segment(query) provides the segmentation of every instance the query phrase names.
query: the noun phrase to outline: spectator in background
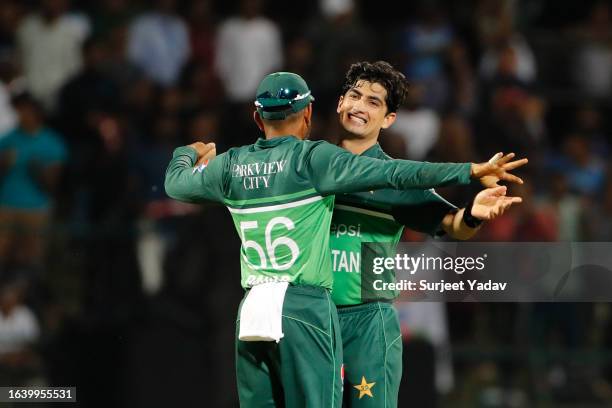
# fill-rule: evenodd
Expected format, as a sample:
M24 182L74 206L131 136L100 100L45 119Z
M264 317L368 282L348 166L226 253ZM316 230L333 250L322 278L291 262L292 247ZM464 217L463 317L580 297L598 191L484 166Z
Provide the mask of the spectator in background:
M322 14L323 14L324 18L332 20L337 16L345 14L350 11L353 11L355 6L354 0L319 0L319 7Z
M501 65L504 64L504 58L509 49L514 53L516 60L516 78L525 83L530 83L534 82L536 75L536 63L534 55L526 41L521 37L515 34L515 37L505 38L493 48L485 51L481 59L479 70L481 78L487 80L491 80L499 70Z
M192 51L192 59L183 72L182 84L184 93L185 105L191 109L197 109L202 106L208 108L218 107L220 99L224 97L224 90L215 68L216 50L216 25L212 13L212 5L210 0L195 0L191 5L189 16L189 26Z
M128 24L133 15L133 10L129 6L129 0L103 0L96 3L97 8L93 14L92 23L93 28L92 35L99 38L106 38L118 27L123 27Z
M576 194L569 191L567 180L563 174L557 173L550 177L549 191L542 204L544 209L557 218L558 234L557 239L561 241L581 241L581 234L583 218L583 200Z
M496 104L495 97L495 93L500 88L515 88L522 91L526 91L530 88L528 82L521 78L518 67L519 61L518 56L513 47L506 45L499 50L494 70L490 76L483 77L488 87L488 99L492 104Z
M452 94L449 103L451 109L454 109L465 115L473 115L478 107L478 94L477 79L474 72L467 47L460 41L456 39L451 46L448 53L448 63L450 70L450 76L452 87Z
M149 127L149 125L153 119L156 99L158 95L157 89L151 81L144 77L141 77L128 85L128 87L124 89L123 102L125 117L130 119L128 123L131 131L138 133L146 131Z
M213 111L201 111L194 114L189 121L188 130L188 143L203 142L208 143L213 142L217 142L219 138L218 133L218 117Z
M423 101L425 90L423 85L418 84L410 87L405 107L400 108L393 128L394 132L401 136L404 140L407 151L402 155L413 160L423 160L438 140L440 127L440 120L436 111L423 105Z
M177 217L197 211L199 207L170 199L164 192L165 163L171 158L174 148L181 143L179 137L180 125L177 117L165 112L155 119L151 128L153 139L144 143L136 150L135 155L129 161L134 165L132 172L137 192L135 196L141 198L143 207L139 224L139 235L137 245L138 260L140 267L142 284L144 292L150 295L157 293L164 283L163 265L166 254L172 247L177 235Z
M420 302L400 301L395 304L398 311L404 342L410 344L410 341L419 340L427 341L434 348L435 368L435 388L441 394L447 394L453 389L455 381L452 363L451 344L445 302Z
M429 152L425 159L430 161L445 162L457 162L463 160L473 160L478 157L476 150L474 134L471 125L464 116L456 112L450 112L442 117L439 129L439 135L437 142ZM447 188L443 193L445 198L452 202L463 203L467 203L472 197L470 192L465 189Z
M470 123L461 115L452 112L445 115L442 119L440 126L439 137L433 149L426 158L442 162L457 162L463 160L474 160L477 156L474 142L474 137Z
M442 9L433 4L428 3L420 6L417 19L405 24L400 34L399 47L404 66L403 71L409 80L424 86L425 92L423 99L424 106L440 110L445 107L449 99L450 86L445 67L446 55L452 44L455 36L452 26L446 18Z
M559 230L558 217L553 213L537 199L533 184L525 180L525 184L518 187L512 186L523 198L523 204L527 201L527 205L513 212L509 212L503 215L509 214L509 218L514 218L515 223L508 229L511 234L509 239L499 239L504 241L533 242L553 242L559 240Z
M567 179L570 191L588 196L592 196L601 192L605 179L605 165L593 152L591 140L583 135L578 133L572 133L563 141L563 151L562 155L552 157L549 164L552 170L564 174Z
M55 106L57 93L63 84L80 69L82 63L81 54L81 47L89 33L89 23L85 15L68 14L69 0L42 0L42 10L25 18L19 26L17 33L18 50L21 57L27 88L32 95L41 101L46 109L53 110Z
M177 87L170 87L160 90L158 97L158 108L163 114L168 115L175 117L177 122L178 122L184 112L184 100L183 93L181 89Z
M225 95L221 133L225 136L217 147L221 150L237 145L251 143L253 106L252 97L261 78L270 72L280 70L283 66L283 53L281 33L277 24L265 17L262 13L264 0L240 0L239 5L239 14L232 16L221 22L217 35L215 65L216 73L220 80ZM208 108L213 107L207 102Z
M118 231L133 222L137 202L130 196L128 174L131 163L128 152L135 138L127 124L126 116L117 113L99 115L93 123L95 127L93 136L96 147L93 151L89 163L86 163L83 187L87 189L87 217L94 225L107 227L109 231Z
M469 10L469 15L472 19L472 27L476 30L475 35L480 43L482 49L492 46L498 36L501 26L507 27L512 25L512 21L514 16L513 11L513 4L514 0L477 0L475 10Z
M83 68L62 87L59 94L57 124L69 145L73 157L67 165L60 198L68 199L59 203L64 216L69 214L73 221L85 213L85 209L80 206L85 196L84 192L89 190L91 178L91 167L101 148L101 143L98 131L98 125L108 113L119 111L120 97L119 88L110 77L104 71L105 64L108 59L107 45L99 38L90 37L85 42L82 49L84 63ZM77 207L71 207L75 202Z
M283 54L281 34L278 25L262 15L263 0L241 0L239 14L229 18L222 22L219 28L216 46L216 56L215 65L218 75L221 79L230 102L235 103L251 103L253 95L261 78L271 72L279 70L283 65Z
M314 58L314 52L313 45L306 36L300 35L296 35L287 40L285 50L286 60L285 69L289 72L293 72L305 78L315 77L314 70L316 62Z
M130 26L128 44L128 57L135 64L152 80L158 84L164 86L175 85L185 64L190 56L190 46L187 26L181 17L176 14L176 0L157 0L155 9L138 16Z
M532 180L524 180L526 184L514 186L512 186L511 194L518 195L524 199L522 205L505 213L501 216L490 222L482 228L479 237L482 241L511 242L512 241L539 242L553 242L559 239L557 217L538 201L534 195L534 188Z
M17 122L17 115L11 104L11 89L17 87L19 82L17 76L17 72L15 58L11 53L6 53L2 54L0 51L0 138L4 136L9 131L14 128Z
M483 90L488 109L482 112L480 124L485 127L481 133L483 137L480 141L480 146L488 152L500 150L508 150L523 154L529 152L530 154L546 143L544 116L546 105L544 100L534 95L531 91L530 86L519 76L518 59L516 51L511 46L506 46L501 52L495 74L485 85Z
M19 117L19 125L0 141L0 267L31 268L41 267L45 242L45 230L49 222L52 209L55 189L58 183L62 167L67 157L66 147L60 136L45 126L42 108L39 103L28 94L21 94L12 100Z
M103 69L104 71L120 89L125 89L142 78L143 71L134 63L130 60L127 53L129 29L127 25L118 25L111 29L103 40L106 46L108 57L105 62Z
M601 108L591 103L586 102L575 111L575 124L574 124L576 131L584 135L591 140L593 152L602 160L606 160L609 156L610 152L610 145L608 139L606 130L604 126L604 120Z
M68 81L59 94L59 115L62 126L63 132L75 147L86 144L86 136L91 133L87 130L92 127L91 121L104 112L114 111L118 110L119 91L113 81L102 71L107 58L107 45L99 39L89 37L85 42L82 49L84 65L82 69ZM76 150L75 154L80 155Z
M5 0L0 3L0 56L4 57L7 54L11 54L14 52L16 45L15 33L16 31L23 12L23 7L18 0Z
M328 105L335 110L338 84L342 82L351 64L360 60L369 60L373 58L375 47L374 40L375 36L360 19L357 6L353 0L321 0L319 3L323 18L313 23L307 30L308 36L313 45L314 51L312 58L315 64L313 71L313 77L312 86L317 96L317 104L324 107Z
M183 97L183 104L187 109L196 110L201 107L209 109L214 109L219 108L220 104L224 96L224 91L223 86L215 71L206 66L192 61L186 68L183 73L182 87Z
M584 237L584 241L607 242L612 240L612 180L608 180L605 187L602 200L596 199L590 200L585 210Z
M537 69L536 61L531 48L520 33L515 31L510 1L489 1L485 0L480 2L479 9L475 16L475 25L481 46L483 50L479 69L481 77L486 80L490 80L499 72L506 49L511 49L516 59L515 75L517 79L525 83L532 83L536 78Z
M39 340L40 330L38 320L32 311L23 303L26 287L23 281L5 281L0 287L0 383L23 386L30 385L39 385L40 368L38 358L33 350L33 346Z
M190 41L192 53L192 60L209 70L214 70L216 33L216 26L213 18L211 0L194 0L191 4L189 15L189 25Z
M14 0L9 0L0 2L0 137L6 134L9 130L13 129L17 122L17 116L10 103L11 95L11 89L17 87L19 82L18 79L16 44L15 34L23 11L21 4Z
M575 62L574 76L580 88L588 95L592 97L603 98L610 96L612 93L612 20L610 4L604 1L599 1L592 8L587 25L579 35L583 42L576 55Z

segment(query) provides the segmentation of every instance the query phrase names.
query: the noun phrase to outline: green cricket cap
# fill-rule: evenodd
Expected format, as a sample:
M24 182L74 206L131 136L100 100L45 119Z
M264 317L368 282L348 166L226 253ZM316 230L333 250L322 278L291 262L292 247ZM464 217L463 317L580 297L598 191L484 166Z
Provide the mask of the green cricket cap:
M307 107L314 99L308 86L302 77L296 74L288 72L277 72L268 75L262 80L257 89L256 96L255 105L259 114L263 119L274 120L282 120L292 113L296 113Z

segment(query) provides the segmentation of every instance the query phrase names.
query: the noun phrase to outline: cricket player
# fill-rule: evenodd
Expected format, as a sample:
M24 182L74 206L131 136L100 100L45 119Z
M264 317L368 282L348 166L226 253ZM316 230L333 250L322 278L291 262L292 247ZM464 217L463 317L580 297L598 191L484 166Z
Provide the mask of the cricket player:
M480 192L466 208L458 209L440 196L432 189L415 189L402 191L385 189L359 193L337 195L333 214L330 237L334 278L332 297L338 308L343 347L345 372L344 407L396 407L402 371L402 342L397 312L388 299L363 303L361 287L360 260L362 242L399 242L404 226L434 236L443 231L456 239L468 239L476 233L482 221L491 219L501 214L513 204L522 201L519 197L505 197L506 187L496 185L497 179L493 177L484 180L484 184L492 187ZM345 131L339 146L363 157L391 160L383 151L378 143L379 133L393 124L398 107L403 103L408 85L405 77L386 62L380 61L374 63L360 62L352 65L347 73L337 108L340 122ZM509 162L513 155L507 155L501 163L507 170L516 168L526 163L526 159ZM395 254L380 254L380 256L392 256Z
M168 195L178 200L195 203L210 201L222 203L229 209L241 241L241 283L246 291L237 319L236 362L239 399L242 407L271 407L275 406L321 408L339 407L341 403L341 374L342 348L336 310L330 295L333 282L329 233L335 194L386 188L398 189L427 188L444 185L469 183L470 179L493 176L511 180L519 179L496 164L444 163L439 164L360 157L329 143L304 140L310 133L313 97L305 81L296 74L281 72L268 75L261 81L256 94L254 120L265 135L253 144L230 149L216 158L213 144L196 143L176 149L166 172L165 188Z

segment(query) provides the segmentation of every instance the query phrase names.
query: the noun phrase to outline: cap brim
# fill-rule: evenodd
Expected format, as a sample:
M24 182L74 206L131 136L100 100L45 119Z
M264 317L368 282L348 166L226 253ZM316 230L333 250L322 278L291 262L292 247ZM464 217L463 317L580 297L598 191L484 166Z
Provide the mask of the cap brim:
M289 105L286 100L280 100L276 98L262 98L257 100L255 104L259 114L263 119L276 120L282 120L292 113L296 113L306 108L306 107L316 99L311 95L307 95L309 96L301 100L297 100ZM286 106L286 110L281 108ZM265 110L270 109L272 110Z

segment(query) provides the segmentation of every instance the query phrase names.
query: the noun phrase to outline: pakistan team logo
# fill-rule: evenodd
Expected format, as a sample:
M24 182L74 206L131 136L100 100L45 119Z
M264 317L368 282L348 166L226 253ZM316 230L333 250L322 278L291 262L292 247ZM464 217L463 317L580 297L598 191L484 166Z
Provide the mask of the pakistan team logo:
M366 395L372 398L373 398L372 389L376 383L377 382L368 383L364 376L362 376L361 384L353 386L353 387L359 391L359 399Z

